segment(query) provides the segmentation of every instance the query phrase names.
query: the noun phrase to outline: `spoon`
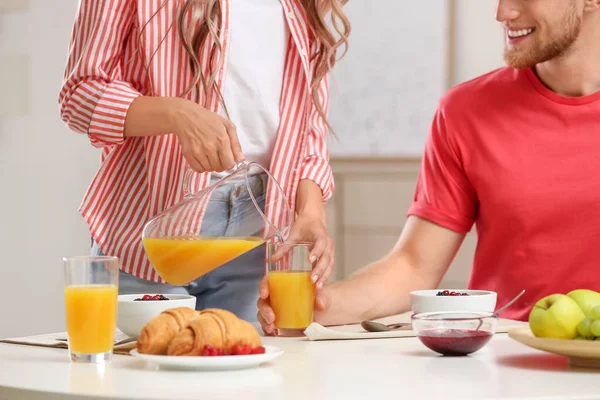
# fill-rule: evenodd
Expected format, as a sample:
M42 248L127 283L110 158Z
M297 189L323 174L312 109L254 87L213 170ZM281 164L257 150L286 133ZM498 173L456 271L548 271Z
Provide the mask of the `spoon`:
M366 320L361 322L361 326L367 331L372 332L383 332L388 331L405 328L410 329L412 325L411 323L399 323L391 324L387 325L379 322L371 321Z
M522 290L521 292L506 304L502 307L494 312L493 315L496 316L497 316L503 311L510 306L517 300L525 293L525 290Z
M511 300L503 306L494 312L493 312L491 316L494 317L498 317L499 319L499 314L504 310L510 306L525 293L525 290L523 290ZM479 318L479 324L475 331L477 331L480 329L483 324L483 318Z

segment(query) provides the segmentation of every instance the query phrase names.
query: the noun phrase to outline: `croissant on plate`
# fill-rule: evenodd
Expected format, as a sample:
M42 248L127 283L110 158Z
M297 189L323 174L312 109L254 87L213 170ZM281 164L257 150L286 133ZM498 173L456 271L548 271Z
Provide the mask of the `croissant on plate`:
M188 325L174 336L168 345L167 354L175 356L194 356L205 355L205 346L223 351L227 354L236 351L236 347L241 346L246 348L248 352L254 349L263 348L259 333L253 325L246 321L237 317L234 313L220 309L206 309L198 312L197 317L190 321Z
M175 336L188 326L191 320L199 316L198 311L187 307L177 307L166 310L148 322L142 330L137 340L137 349L139 353L145 354L166 355L169 344Z

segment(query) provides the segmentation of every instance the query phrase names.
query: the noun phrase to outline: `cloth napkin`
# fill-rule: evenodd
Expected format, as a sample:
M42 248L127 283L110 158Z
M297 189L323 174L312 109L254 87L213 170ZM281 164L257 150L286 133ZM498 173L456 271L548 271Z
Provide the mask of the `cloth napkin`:
M4 343L45 347L68 349L68 341L59 339L67 339L67 332L61 332L59 333L54 333L15 338L0 339L0 342ZM129 352L136 347L136 341L117 346L113 350L113 354L129 355ZM128 336L117 329L115 332L115 342L117 342L128 338Z
M304 332L307 338L312 341L327 340L369 339L386 338L417 337L416 332L407 328L383 332L369 332L364 330L359 324L325 327L315 322L308 326ZM525 322L499 318L496 333L505 333L514 328L521 327L528 324ZM410 322L411 312L376 320L376 322L380 322L386 324Z

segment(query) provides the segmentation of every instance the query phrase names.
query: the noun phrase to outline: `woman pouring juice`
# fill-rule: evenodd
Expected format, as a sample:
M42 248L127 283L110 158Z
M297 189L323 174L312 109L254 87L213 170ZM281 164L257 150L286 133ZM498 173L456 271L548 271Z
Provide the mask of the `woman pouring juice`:
M327 138L328 73L335 63L339 48L347 43L350 26L341 9L346 0L80 0L75 18L63 84L59 97L61 117L72 131L87 135L91 144L101 150L102 162L83 199L80 210L92 233L92 254L118 256L122 264L119 280L119 293L188 293L197 297L196 308L222 307L249 321L256 322L256 299L259 282L265 272L265 250L262 244L195 280L182 285L166 283L153 267L140 240L145 223L184 199L184 177L189 166L195 173L191 185L196 192L212 184L244 159L256 161L268 170L280 184L297 216L288 239L314 242L310 256L315 265L311 277L318 289L332 272L335 250L326 229L325 201L333 194L333 178L328 161ZM223 220L249 206L245 182L233 181L220 189L223 200L208 210L204 219ZM253 192L269 194L264 173L257 173L248 179ZM284 210L270 210L272 219Z

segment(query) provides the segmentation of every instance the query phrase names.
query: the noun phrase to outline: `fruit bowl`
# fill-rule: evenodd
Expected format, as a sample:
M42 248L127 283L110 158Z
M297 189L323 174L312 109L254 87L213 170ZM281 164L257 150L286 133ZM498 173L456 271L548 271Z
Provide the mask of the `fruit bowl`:
M129 336L137 337L145 325L153 318L159 315L162 311L176 307L187 307L195 309L196 303L196 298L190 295L172 294L131 294L127 295L118 295L118 307L116 324L118 329ZM145 295L153 298L144 300Z
M481 290L447 289L437 289L433 290L421 290L410 292L412 308L412 313L417 314L431 312L440 312L462 310L460 311L483 312L493 312L496 307L497 296L496 292ZM459 295L453 294L454 293L459 293Z
M508 332L509 337L523 344L536 349L550 353L567 357L571 365L583 367L600 368L600 341L596 340L562 339L546 338L536 337L528 326L513 329Z
M431 350L446 356L464 356L476 352L486 345L495 333L498 321L498 316L491 312L450 311L452 312L438 312L415 314L411 317L413 329L422 343Z

